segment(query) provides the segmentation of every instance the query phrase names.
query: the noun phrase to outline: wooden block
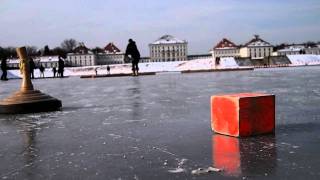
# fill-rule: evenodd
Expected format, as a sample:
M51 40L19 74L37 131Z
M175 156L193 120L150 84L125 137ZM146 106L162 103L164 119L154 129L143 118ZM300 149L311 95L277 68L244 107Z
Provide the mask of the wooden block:
M273 133L275 128L275 97L274 95L259 93L242 93L238 94L233 94L213 96L211 98L211 122L212 130L217 133L232 136L239 137L256 135L260 134Z

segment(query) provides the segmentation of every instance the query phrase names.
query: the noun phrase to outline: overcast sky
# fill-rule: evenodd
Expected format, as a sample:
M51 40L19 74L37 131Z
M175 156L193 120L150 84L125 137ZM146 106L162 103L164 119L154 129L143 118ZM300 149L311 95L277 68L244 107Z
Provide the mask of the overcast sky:
M147 45L166 33L189 42L189 54L200 53L206 53L220 40L224 37L228 38L238 44L243 44L250 40L254 34L258 34L265 40L273 44L284 42L320 41L320 0L198 0L71 0L0 0L0 46L11 46L34 45L40 48L47 44L52 48L59 45L65 38L72 38L84 43L90 48L97 46L103 47L109 42L113 42L123 51L129 38L133 38L137 43L140 50L144 56L149 55Z

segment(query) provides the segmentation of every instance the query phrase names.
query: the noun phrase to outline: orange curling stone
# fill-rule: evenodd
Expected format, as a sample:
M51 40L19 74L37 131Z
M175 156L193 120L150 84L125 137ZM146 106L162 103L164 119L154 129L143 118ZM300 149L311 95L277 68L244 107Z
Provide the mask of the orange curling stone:
M260 93L241 93L237 94L234 94L211 96L211 122L212 130L217 133L231 136L240 137L250 136L254 135L270 133L274 133L275 127L275 95L266 94Z

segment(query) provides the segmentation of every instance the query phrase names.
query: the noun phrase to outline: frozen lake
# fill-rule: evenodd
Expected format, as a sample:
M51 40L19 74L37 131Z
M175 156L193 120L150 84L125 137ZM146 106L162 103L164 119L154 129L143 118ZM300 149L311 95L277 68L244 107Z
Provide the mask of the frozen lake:
M299 68L291 68L263 69L252 71L184 74L161 74L153 76L83 79L76 77L57 79L33 80L34 87L63 101L63 111L56 112L22 115L0 116L0 178L5 179L145 179L257 179L265 178L274 179L320 179L320 158L318 154L320 147L320 67L303 67ZM210 125L210 96L223 93L251 92L255 91L276 94L276 134L272 135L241 139L232 138L213 134ZM12 80L0 83L0 100L20 88L20 80ZM223 172L216 172L199 175L192 175L191 171L200 168L207 168L211 166L221 168Z

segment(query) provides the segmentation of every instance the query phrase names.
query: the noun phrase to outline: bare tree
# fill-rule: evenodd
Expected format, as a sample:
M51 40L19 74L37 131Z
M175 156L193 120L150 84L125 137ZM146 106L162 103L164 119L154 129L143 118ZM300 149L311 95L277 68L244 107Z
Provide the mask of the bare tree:
M65 50L67 52L72 52L73 49L77 46L78 42L74 39L70 38L72 39L65 39L61 44L61 48Z
M0 47L0 59L14 58L18 56L17 55L16 52L15 47Z
M51 51L48 45L46 45L43 50L42 56L43 54L43 56L47 56L51 55Z
M308 47L315 47L316 45L316 43L312 41L308 41L304 44Z
M38 54L38 48L34 46L26 46L26 50L28 55L30 56L34 56Z
M66 58L66 54L67 54L65 50L60 47L55 47L52 51L52 53L53 55L57 55L63 58Z

